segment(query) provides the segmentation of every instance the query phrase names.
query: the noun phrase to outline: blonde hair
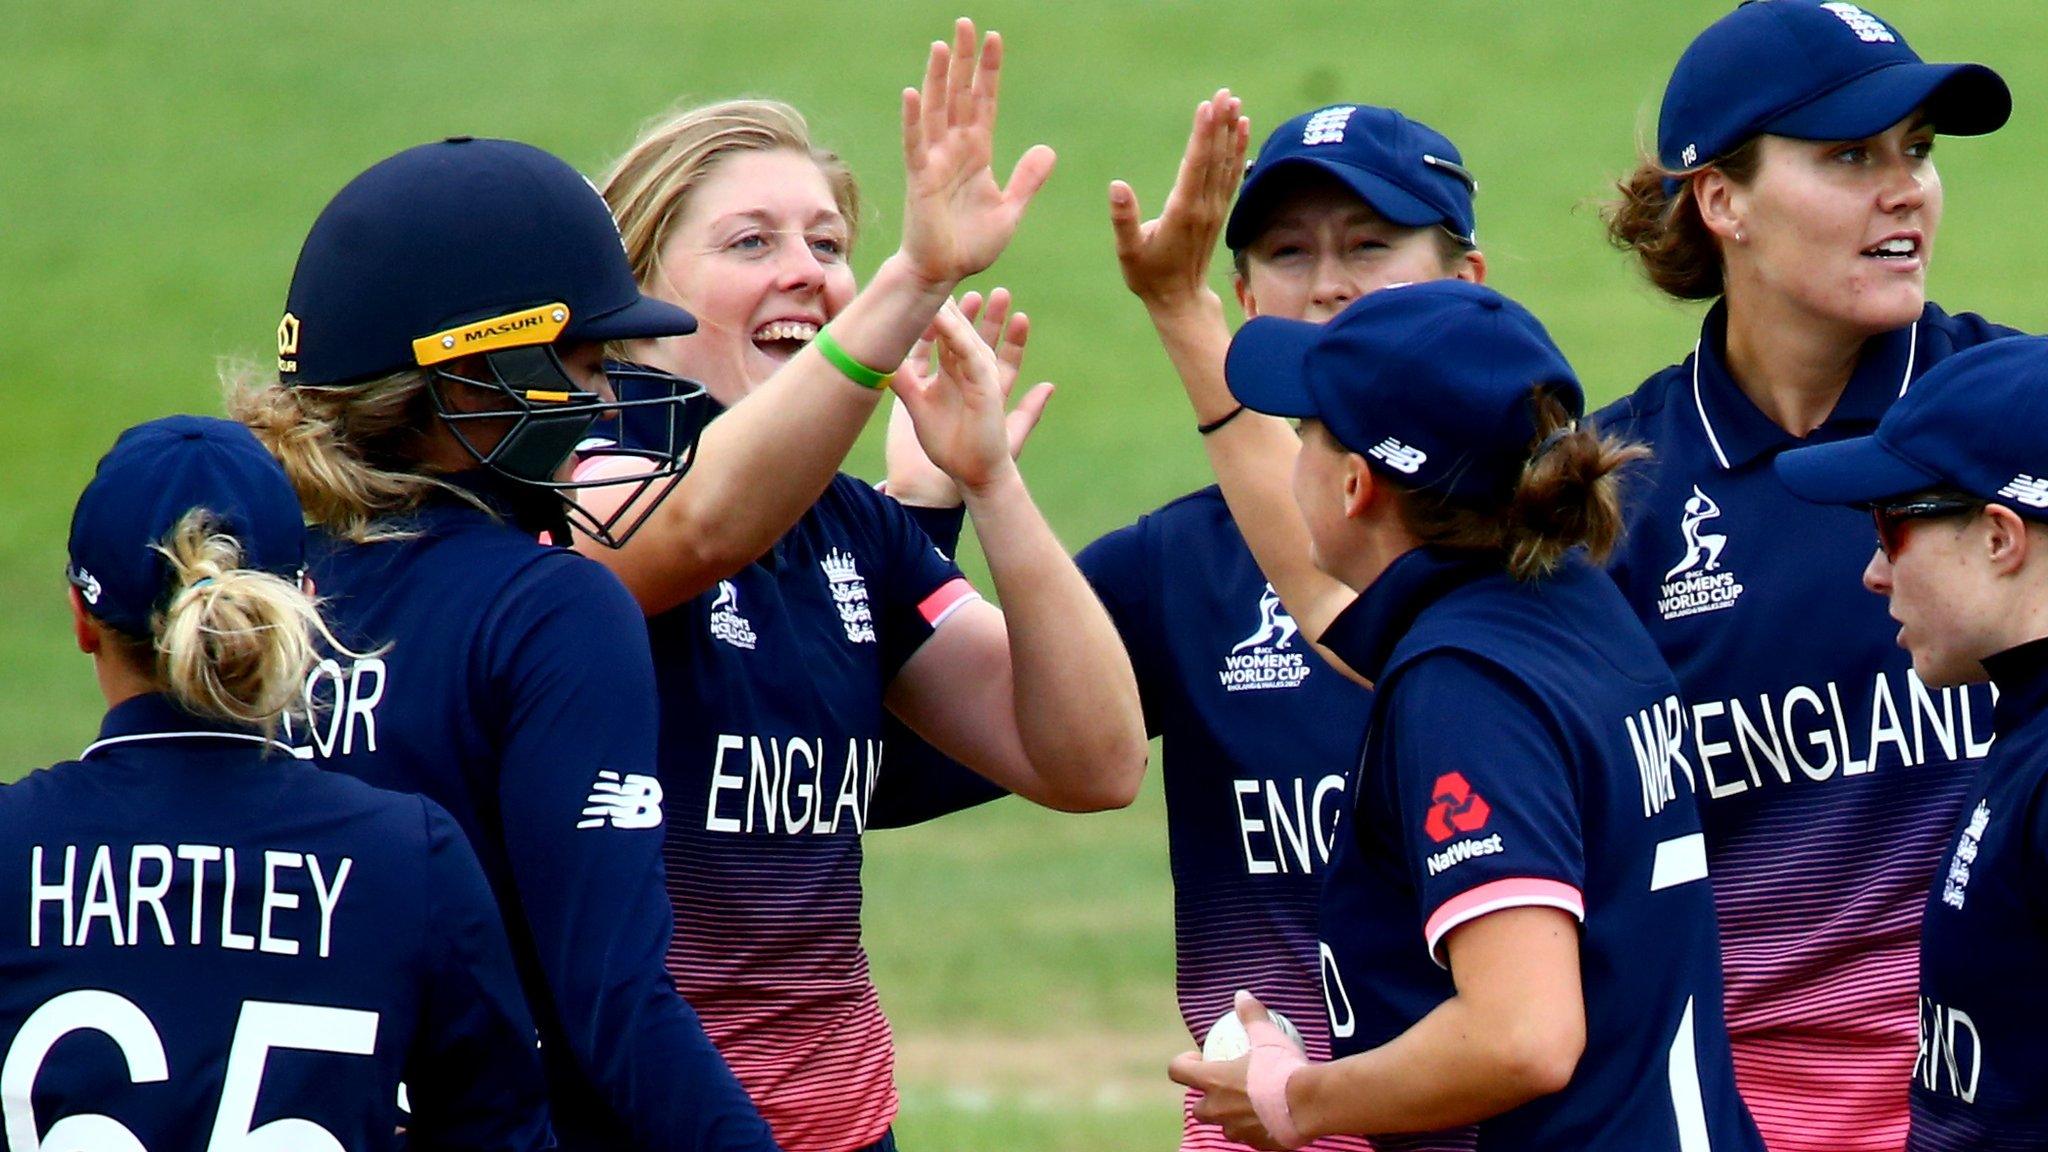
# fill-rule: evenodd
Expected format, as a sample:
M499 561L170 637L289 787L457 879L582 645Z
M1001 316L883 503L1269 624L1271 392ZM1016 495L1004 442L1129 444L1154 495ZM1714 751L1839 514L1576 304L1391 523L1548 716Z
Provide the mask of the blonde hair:
M1403 521L1426 544L1450 549L1502 553L1509 573L1519 581L1549 576L1572 549L1584 547L1596 562L1604 561L1620 539L1624 528L1620 468L1651 456L1646 446L1616 438L1575 420L1553 390L1540 388L1531 395L1537 429L1530 460L1525 464L1506 506L1482 510L1429 497L1396 487Z
M858 183L849 165L836 153L813 144L804 115L780 101L745 99L714 103L667 116L649 126L603 178L600 189L616 218L634 274L643 286L654 284L660 273L660 253L693 192L726 156L740 152L792 151L808 156L821 169L847 227L849 251L857 238L861 205Z
M1689 177L1711 166L1740 186L1753 182L1761 161L1761 137L1753 137L1720 158L1690 169L1669 169L1645 152L1633 173L1615 183L1618 197L1605 205L1602 212L1611 245L1637 256L1651 284L1667 294L1681 300L1709 300L1725 292L1723 261L1718 241L1702 220ZM1666 181L1676 181L1676 191L1666 191Z
M424 471L401 450L406 440L432 425L433 411L427 390L432 376L425 370L409 370L360 384L337 386L292 386L262 374L253 364L234 364L225 371L228 415L246 425L280 462L297 493L309 522L344 540L361 543L410 535L390 520L415 509L434 492L450 492L476 503L473 496Z
M189 713L273 733L285 716L302 708L305 679L319 657L316 638L346 652L328 631L312 598L293 582L267 572L242 567L243 549L234 537L217 530L215 518L204 509L192 509L155 548L168 560L172 589L164 607L151 615L147 647L152 653L156 681L174 702Z

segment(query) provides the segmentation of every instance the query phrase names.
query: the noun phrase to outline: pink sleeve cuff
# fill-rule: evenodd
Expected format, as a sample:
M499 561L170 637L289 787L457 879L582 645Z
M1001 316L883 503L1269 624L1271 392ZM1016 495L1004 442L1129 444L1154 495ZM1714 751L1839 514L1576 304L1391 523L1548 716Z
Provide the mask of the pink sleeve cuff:
M929 627L936 629L957 610L966 604L981 599L980 595L964 577L955 577L928 595L918 606L918 611Z
M1429 918L1425 927L1426 943L1432 959L1443 967L1438 945L1456 927L1491 913L1514 907L1543 906L1559 908L1583 923L1585 915L1583 894L1575 886L1553 880L1536 878L1507 878L1486 883L1446 900Z

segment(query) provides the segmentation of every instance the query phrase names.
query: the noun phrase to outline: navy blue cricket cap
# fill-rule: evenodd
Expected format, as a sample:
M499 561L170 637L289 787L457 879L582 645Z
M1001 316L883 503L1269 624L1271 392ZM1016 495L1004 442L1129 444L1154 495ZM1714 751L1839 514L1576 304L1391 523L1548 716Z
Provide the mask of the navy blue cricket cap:
M1926 64L1893 26L1855 4L1814 0L1750 0L1703 31L1682 54L1667 86L1659 119L1658 156L1665 168L1682 171L1719 158L1760 133L1810 140L1856 140L1876 135L1924 107L1936 131L1953 135L1981 135L2004 125L2013 107L2009 88L1997 73L1979 64Z
M170 567L156 548L191 510L201 507L211 513L215 529L241 542L244 568L259 569L296 582L305 565L306 534L300 503L280 464L243 424L223 419L183 415L162 418L127 429L100 462L75 507L70 529L67 577L95 618L130 636L147 637L150 618L169 592Z
M1993 341L1941 360L1892 405L1871 435L1786 451L1773 462L1778 475L1794 494L1814 503L1867 506L1935 490L1951 489L2010 506L2033 519L2048 520L2048 337L2018 336Z
M1521 305L1486 287L1457 279L1388 287L1365 295L1325 324L1268 317L1255 318L1240 328L1227 353L1226 378L1233 395L1250 409L1274 415L1319 420L1340 443L1404 486L1482 507L1509 499L1538 441L1531 391L1548 386L1576 419L1583 411L1583 391L1572 369L1539 321Z
M1234 251L1247 247L1262 228L1278 196L1303 172L1322 172L1339 180L1387 221L1406 227L1444 226L1468 243L1474 242L1476 228L1473 199L1477 186L1455 145L1444 135L1391 109L1366 105L1340 104L1313 110L1282 123L1267 137L1249 168L1225 227L1225 245Z
M569 341L608 341L687 334L696 323L682 308L641 295L614 220L600 193L568 163L538 148L507 140L455 137L409 149L376 164L346 185L317 217L299 256L278 334L280 379L291 385L343 384L498 348Z

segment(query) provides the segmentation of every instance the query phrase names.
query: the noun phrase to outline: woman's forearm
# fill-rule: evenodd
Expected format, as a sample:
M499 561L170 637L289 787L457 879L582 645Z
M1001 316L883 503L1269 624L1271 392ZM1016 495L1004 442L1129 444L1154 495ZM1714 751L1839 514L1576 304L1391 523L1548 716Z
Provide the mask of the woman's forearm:
M586 552L615 570L648 614L663 611L693 597L762 555L801 518L828 486L876 406L881 393L853 384L814 347L806 347L756 390L705 430L696 451L696 462L624 549L587 548ZM828 328L836 340L859 363L876 366L900 364L948 296L952 285L924 282L893 256Z
M1204 447L1232 515L1261 569L1306 636L1319 637L1332 619L1355 597L1352 591L1314 567L1307 529L1292 494L1291 477L1299 440L1283 420L1246 411L1204 437ZM1227 417L1238 407L1225 381L1224 367L1230 339L1220 298L1207 291L1179 307L1151 309L1151 316L1162 343L1181 380L1198 421L1205 424Z
M1147 758L1147 741L1134 673L1120 638L1107 613L1034 504L1020 476L1012 468L988 486L966 491L966 498L1003 610L1009 642L1014 716L1025 756L1063 807L1087 809L1123 806L1135 796Z

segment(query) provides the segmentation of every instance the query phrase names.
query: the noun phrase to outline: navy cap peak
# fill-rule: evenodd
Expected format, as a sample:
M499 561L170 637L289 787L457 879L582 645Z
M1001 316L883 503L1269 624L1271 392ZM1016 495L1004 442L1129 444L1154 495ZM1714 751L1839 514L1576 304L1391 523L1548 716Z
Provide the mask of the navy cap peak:
M194 508L210 512L215 529L240 541L244 566L295 580L304 567L305 531L300 503L281 466L244 425L224 419L182 415L159 419L125 430L100 462L75 507L70 532L67 577L95 618L129 636L147 636L150 618L168 591L169 566L157 547Z
M1954 489L2007 506L2034 519L2048 521L2048 337L2015 336L1995 340L1946 358L1921 377L1889 409L1871 435L1787 451L1774 462L1778 475L1795 494L1814 503L1866 506L1937 489Z
M1476 228L1472 198L1478 185L1455 145L1441 133L1392 109L1361 104L1333 104L1302 113L1273 129L1248 169L1225 229L1225 244L1235 251L1249 246L1270 215L1275 202L1302 172L1317 173L1336 179L1386 220L1404 227L1443 226L1470 243Z
M1255 411L1320 421L1337 441L1404 485L1480 506L1501 503L1510 496L1538 441L1532 394L1541 387L1554 392L1574 418L1583 412L1583 393L1574 372L1539 321L1518 303L1482 285L1452 279L1386 287L1363 296L1326 324L1261 317L1248 322L1231 342L1225 376L1234 397Z
M1668 83L1660 112L1657 149L1662 166L1681 171L1718 159L1760 133L1812 140L1851 140L1872 137L1924 107L1937 131L1954 135L1985 134L2003 125L2011 111L2010 91L1996 72L1976 64L1926 64L1892 25L1857 4L1827 0L1748 0L1699 34L1681 56Z

